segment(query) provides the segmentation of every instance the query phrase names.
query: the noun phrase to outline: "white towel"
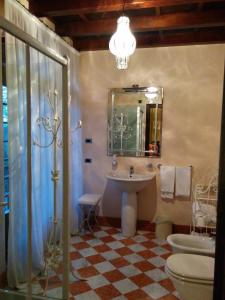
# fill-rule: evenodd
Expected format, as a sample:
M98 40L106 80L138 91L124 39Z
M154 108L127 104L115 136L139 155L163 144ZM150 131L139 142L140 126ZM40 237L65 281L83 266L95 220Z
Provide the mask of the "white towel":
M193 212L193 216L194 224L198 226L205 226L210 224L211 223L216 223L217 212L216 211L216 206L215 206L211 204L202 203L199 201L194 201L192 206Z
M191 167L176 167L176 190L175 195L177 196L188 197L190 196L191 186Z
M216 206L215 206L211 204L206 204L202 203L201 206L201 210L205 216L206 222L208 225L211 222L215 223L215 222L217 215Z
M161 190L161 197L163 198L167 198L172 199L174 196L174 192L175 174L175 167L173 166L161 166L160 168L160 172Z

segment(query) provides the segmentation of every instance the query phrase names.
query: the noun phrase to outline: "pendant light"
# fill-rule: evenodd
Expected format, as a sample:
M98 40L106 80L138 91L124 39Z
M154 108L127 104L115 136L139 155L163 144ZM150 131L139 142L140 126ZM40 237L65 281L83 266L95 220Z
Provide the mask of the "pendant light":
M130 29L130 21L128 17L123 15L123 16L119 17L117 21L117 29L115 33L112 36L109 43L109 49L112 54L115 55L116 59L117 67L119 69L127 69L128 65L129 58L134 52L136 48L136 40ZM125 0L124 0L123 9L123 14L125 13L124 12Z

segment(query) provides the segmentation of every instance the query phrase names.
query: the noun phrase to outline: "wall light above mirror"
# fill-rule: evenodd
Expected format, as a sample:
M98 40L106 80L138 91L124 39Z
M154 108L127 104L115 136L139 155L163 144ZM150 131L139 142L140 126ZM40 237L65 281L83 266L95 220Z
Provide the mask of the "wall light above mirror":
M108 155L116 154L120 156L154 157L160 157L162 149L162 120L163 98L163 88L154 86L148 87L142 87L134 86L131 88L114 88L109 90L108 115Z

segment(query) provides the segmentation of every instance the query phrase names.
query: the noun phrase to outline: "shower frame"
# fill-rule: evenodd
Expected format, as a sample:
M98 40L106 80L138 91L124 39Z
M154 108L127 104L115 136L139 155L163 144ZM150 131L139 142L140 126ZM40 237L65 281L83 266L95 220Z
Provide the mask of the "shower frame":
M26 86L27 108L27 167L27 230L28 240L27 244L28 254L28 268L27 272L28 276L26 299L31 300L32 298L32 168L31 149L32 145L31 130L31 95L30 72L30 48L34 49L40 52L62 66L62 133L63 137L62 142L62 149L63 153L62 158L62 164L63 174L62 179L63 189L63 224L62 228L63 246L63 274L62 297L65 300L69 298L69 275L70 269L69 246L70 231L69 194L69 114L69 100L68 79L69 81L68 72L68 59L60 55L53 50L45 46L28 34L4 18L4 1L0 0L0 29L10 34L19 40L25 43L26 47ZM0 76L0 87L2 90L2 76ZM2 104L2 96L0 92L0 100ZM2 59L0 62L1 71L2 69ZM0 47L2 47L2 41L0 41Z

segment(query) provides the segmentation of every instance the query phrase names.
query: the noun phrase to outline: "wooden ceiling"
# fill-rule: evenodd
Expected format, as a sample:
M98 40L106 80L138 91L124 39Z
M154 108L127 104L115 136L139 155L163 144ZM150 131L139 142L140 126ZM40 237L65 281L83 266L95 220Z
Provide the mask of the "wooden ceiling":
M129 16L132 30L137 40L137 47L148 47L197 44L225 43L225 0L124 0L105 0L30 0L30 9L33 14L39 17L49 17L55 24L57 33L62 36L68 36L73 40L75 48L80 51L91 50L99 50L108 49L108 43L111 35L116 29L117 18L123 14L123 7L125 15Z

